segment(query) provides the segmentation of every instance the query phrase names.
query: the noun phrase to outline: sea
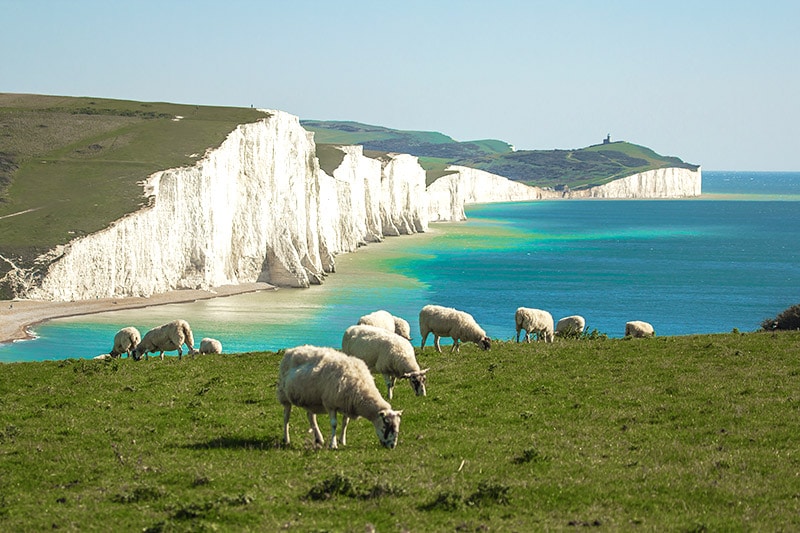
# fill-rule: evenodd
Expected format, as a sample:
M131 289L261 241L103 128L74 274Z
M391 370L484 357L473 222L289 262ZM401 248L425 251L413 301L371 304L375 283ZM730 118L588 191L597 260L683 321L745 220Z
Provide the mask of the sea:
M411 322L413 343L419 347L418 312L425 304L434 303L469 311L492 339L509 340L515 338L514 311L521 306L549 310L555 319L574 314L585 316L588 330L614 338L623 337L627 320L643 320L651 323L659 336L758 331L761 323L800 301L800 172L750 172L704 171L702 197L676 200L557 200L468 206L466 222L432 224L428 233L390 238L337 257L336 270L318 287L258 292L187 303L117 311L48 321L33 328L36 339L0 344L0 363L94 357L110 351L114 334L123 327L135 326L142 332L176 318L187 319L193 328L196 347L202 337L219 338L226 353L277 350L307 343L339 348L344 330L365 314L382 308Z

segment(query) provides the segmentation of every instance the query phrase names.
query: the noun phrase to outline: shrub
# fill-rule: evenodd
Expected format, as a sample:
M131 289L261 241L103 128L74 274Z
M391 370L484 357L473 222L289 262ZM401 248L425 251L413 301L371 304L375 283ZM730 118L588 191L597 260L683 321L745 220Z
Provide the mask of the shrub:
M800 329L800 304L789 307L780 313L774 318L765 319L761 324L761 328L766 331L781 330L796 330Z

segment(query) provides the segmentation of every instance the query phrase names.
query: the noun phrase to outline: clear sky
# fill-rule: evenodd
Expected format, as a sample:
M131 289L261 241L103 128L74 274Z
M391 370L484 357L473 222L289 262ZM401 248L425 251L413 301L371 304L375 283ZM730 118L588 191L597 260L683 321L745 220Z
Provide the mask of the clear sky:
M522 149L576 148L599 143L606 136L645 145L664 155L674 155L709 170L800 170L800 1L651 0L397 0L393 1L237 0L0 0L0 91L281 109L306 119L351 120L401 129L440 131L458 140L500 138Z

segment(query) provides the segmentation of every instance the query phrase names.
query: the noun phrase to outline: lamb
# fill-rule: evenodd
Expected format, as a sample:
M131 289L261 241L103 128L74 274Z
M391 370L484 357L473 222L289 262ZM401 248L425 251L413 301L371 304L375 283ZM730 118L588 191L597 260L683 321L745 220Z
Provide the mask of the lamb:
M394 448L397 443L402 412L392 410L391 405L381 397L366 363L332 348L304 345L286 350L280 365L277 387L277 399L284 407L284 443L290 444L289 423L292 405L305 408L317 446L325 443L317 423L316 414L328 413L331 426L331 449L338 448L336 432L338 412L342 414L341 444L346 446L346 430L350 418L364 417L372 422L379 440L384 447Z
M149 353L159 351L162 362L166 351L178 350L179 361L182 356L182 351L181 346L185 343L189 350L189 354L193 355L198 352L194 349L194 342L192 332L188 323L183 320L179 319L149 330L142 339L134 352L134 359L138 361L143 355L147 356Z
M525 330L525 341L530 343L530 335L535 334L538 341L553 342L554 334L554 321L552 315L548 311L537 309L523 307L519 307L515 312L516 340L518 343L521 330Z
M653 326L647 322L641 321L630 321L626 323L625 332L625 337L655 337L655 332Z
M394 332L407 340L411 340L410 327L409 323L402 318L394 316L384 310L379 310L359 318L358 325L368 325L382 328L388 331Z
M426 379L425 375L429 369L421 370L417 362L413 347L409 341L397 335L382 328L368 325L356 325L350 327L345 331L342 342L342 351L347 354L363 360L371 371L382 373L388 390L387 397L390 401L393 397L393 389L397 379L408 379L417 396L426 396Z
M437 351L441 354L440 337L450 337L455 341L450 353L460 351L459 341L468 341L476 343L481 349L488 350L491 346L491 341L484 331L469 313L451 308L434 305L426 305L419 313L419 324L422 341L420 350L424 349L426 339L429 333L434 333L434 344Z
M126 353L129 359L141 340L140 332L134 327L125 327L115 334L113 347L111 351L108 355L113 358L119 357L124 353Z
M563 336L567 337L577 335L579 336L583 334L585 327L585 319L579 315L572 315L560 319L556 324L555 333L556 336Z
M210 338L202 338L198 352L198 353L203 354L222 354L222 345L220 341L216 339Z

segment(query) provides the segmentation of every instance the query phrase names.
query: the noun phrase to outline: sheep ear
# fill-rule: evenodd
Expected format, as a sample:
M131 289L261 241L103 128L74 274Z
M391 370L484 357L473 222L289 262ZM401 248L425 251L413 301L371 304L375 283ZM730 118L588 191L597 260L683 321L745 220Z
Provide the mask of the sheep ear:
M426 374L430 369L431 368L427 368L425 369L420 371L419 374L422 375Z
M404 375L400 376L399 380L400 379L407 379L411 378L412 374L413 373L405 373Z
M397 410L399 411L395 411L395 414L399 417L401 417L403 413L403 410Z

